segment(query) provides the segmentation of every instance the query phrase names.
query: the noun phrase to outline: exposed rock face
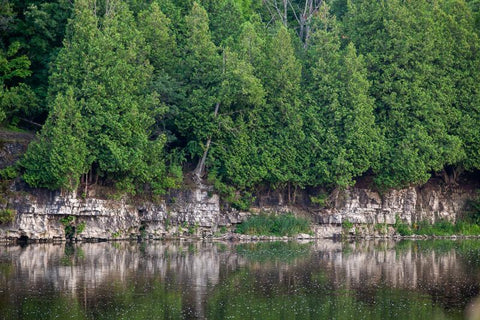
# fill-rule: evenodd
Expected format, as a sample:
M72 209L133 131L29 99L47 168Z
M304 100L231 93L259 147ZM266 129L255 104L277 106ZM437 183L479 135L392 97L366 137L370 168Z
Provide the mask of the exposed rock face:
M219 199L217 195L209 195L207 188L202 187L191 191L185 191L179 194L178 202L169 206L164 202L159 204L147 203L139 206L130 204L124 200L80 199L73 194L63 196L57 193L47 193L34 196L30 194L12 199L8 207L16 211L15 222L0 227L0 239L17 239L23 237L36 240L65 240L65 226L61 221L62 217L74 216L75 220L71 225L77 228L80 224L85 224L84 230L76 235L77 239L125 239L140 236L152 238L157 238L187 233L191 235L201 235L204 230L215 231L220 220L226 221L220 212Z
M342 233L341 225L345 220L355 224L394 224L397 216L405 222L412 223L424 220L432 222L442 219L454 221L463 213L467 200L475 196L474 188L466 189L450 189L439 183L430 183L425 186L388 191L383 194L362 188L352 188L332 193L330 197L330 208L322 209L311 207L286 206L280 200L276 206L271 204L254 208L249 212L240 212L233 210L221 210L219 195L213 194L206 185L192 190L178 191L168 202L131 204L124 200L81 199L73 195L62 195L51 192L18 193L5 205L0 205L0 209L6 207L16 211L15 221L8 224L0 225L0 240L17 239L23 237L36 240L65 240L65 225L59 220L68 216L74 216L76 220L70 224L76 229L84 223L85 229L76 235L76 239L122 239L142 237L153 238L188 235L203 236L213 235L221 227L239 223L250 215L263 211L284 212L290 211L303 216L310 215L315 223L313 230L315 238L332 238Z
M440 220L456 221L464 212L467 201L475 197L475 189L455 188L447 187L438 182L432 181L421 187L414 187L398 190L388 190L382 195L367 189L353 188L338 192L334 192L331 196L332 208L320 211L319 219L320 223L339 224L345 221L360 224L373 224L377 223L394 224L397 216L404 222L411 223L422 221L434 222Z

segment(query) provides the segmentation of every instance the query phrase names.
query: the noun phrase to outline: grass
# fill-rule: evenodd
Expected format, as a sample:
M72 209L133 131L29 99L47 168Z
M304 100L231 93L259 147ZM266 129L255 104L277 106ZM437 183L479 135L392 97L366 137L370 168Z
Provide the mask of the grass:
M438 221L432 224L427 221L423 221L416 223L411 226L405 223L401 222L397 216L396 222L394 226L398 233L403 236L417 235L438 236L446 236L461 235L465 236L474 235L480 235L480 225L472 221L466 220L460 220L455 223L449 221L443 220Z
M412 232L419 235L441 236L464 235L480 235L480 225L466 221L459 221L455 224L449 221L442 220L431 224L424 221L420 222L417 226L415 226Z
M296 217L292 214L274 215L261 214L259 215L250 217L245 221L237 226L236 231L238 233L250 235L282 236L293 236L302 233L311 233L309 221L305 219Z
M375 231L376 231L381 234L383 235L387 234L387 225L385 223L381 224L383 223L376 223L374 227Z

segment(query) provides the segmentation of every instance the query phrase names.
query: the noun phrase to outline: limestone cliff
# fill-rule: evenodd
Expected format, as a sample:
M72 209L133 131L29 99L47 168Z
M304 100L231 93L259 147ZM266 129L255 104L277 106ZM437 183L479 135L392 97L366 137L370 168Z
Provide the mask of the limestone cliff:
M329 208L316 208L312 206L290 206L280 203L267 205L260 202L249 212L241 212L221 206L221 199L206 186L176 192L174 197L160 203L142 202L134 204L126 200L111 200L94 198L82 199L74 194L62 195L60 193L37 190L18 192L4 204L0 206L0 210L7 208L16 212L14 221L0 226L0 239L4 240L25 238L37 240L64 240L66 236L64 217L76 217L69 225L78 229L81 224L83 230L73 235L77 240L88 239L112 239L160 238L176 236L210 236L216 233L223 227L227 227L240 222L247 216L263 211L283 212L290 211L300 215L309 216L314 223L315 237L334 237L342 232L341 223L347 221L357 224L394 224L397 217L409 223L427 220L432 222L442 219L454 221L463 214L467 200L475 196L475 188L451 188L435 182L429 182L426 186L408 188L400 190L390 190L382 194L368 189L357 187L334 191L329 198Z

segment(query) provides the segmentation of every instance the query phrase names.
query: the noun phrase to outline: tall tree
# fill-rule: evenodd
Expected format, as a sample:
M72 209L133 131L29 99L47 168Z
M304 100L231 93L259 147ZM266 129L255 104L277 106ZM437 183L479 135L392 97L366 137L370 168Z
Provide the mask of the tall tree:
M57 97L72 88L75 103L79 104L78 108L84 121L87 132L84 138L88 151L85 161L87 165L85 173L100 175L107 181L113 181L126 191L135 192L135 187L156 180L162 180L162 176L153 177L150 170L152 166L164 167L163 154L156 154L156 163L152 163L149 153L153 150L158 151L157 145L165 143L162 135L155 141L150 140L150 128L153 123L152 114L156 105L156 98L148 89L151 83L153 69L146 58L144 50L145 44L144 39L137 29L133 16L124 3L120 1L107 1L103 3L91 0L78 0L75 4L74 17L69 24L64 47L59 54L50 81L50 97ZM32 174L26 164L26 175ZM55 180L49 187L56 187Z
M442 170L445 163L457 163L464 155L459 137L452 133L449 128L449 117L452 113L452 99L454 95L446 69L442 65L446 63L441 44L441 33L436 12L437 5L428 1L405 2L401 1L360 1L350 6L345 23L349 37L358 47L360 52L365 54L370 77L372 82L371 93L376 99L376 110L379 123L384 131L388 144L381 162L377 170L377 181L382 185L390 187L407 185L411 183L424 183L430 176L430 172Z
M21 1L15 0L4 0L0 6L0 31L1 35L0 46L6 51L9 46L17 43L18 56L25 55L30 62L31 74L16 83L25 83L23 89L29 88L27 93L24 89L21 94L29 97L22 102L33 101L24 105L13 112L13 116L44 123L47 114L46 101L48 86L49 65L53 61L61 46L65 31L65 27L72 8L72 2L67 0L44 1L34 0ZM13 85L10 83L7 87Z
M438 44L441 48L440 54L442 63L441 67L445 69L452 92L448 92L454 97L447 117L449 132L461 139L464 156L456 161L446 162L445 168L442 172L446 182L455 183L458 176L463 170L475 170L480 168L480 153L477 146L480 141L480 88L478 84L480 80L480 43L478 32L475 28L475 13L464 0L444 0L435 10L439 27L440 40Z
M8 1L4 1L0 6L0 123L4 121L9 122L15 117L19 116L24 117L34 112L37 106L37 99L35 94L29 85L25 82L31 75L31 61L25 53L25 43L17 39L16 34L18 26L17 12L14 11L14 4Z
M258 114L258 110L264 103L265 91L260 80L254 74L254 68L249 62L243 59L236 53L227 48L223 54L225 63L220 90L220 100L222 104L222 110L218 115L219 131L212 149L210 160L212 169L219 178L241 190L251 187L257 183L261 182L264 176L262 164L258 156L258 145L256 145L254 120Z
M262 128L259 142L264 146L263 159L268 171L267 180L272 186L284 186L289 183L302 184L302 172L301 168L302 158L298 151L299 146L303 143L304 137L301 113L300 95L301 65L296 57L292 39L288 29L277 23L273 36L268 40L266 53L265 66L261 69L264 73L264 86L266 93L266 103L261 110L258 121L261 121Z
M320 0L263 0L263 2L270 14L272 20L280 21L286 27L293 25L300 39L306 48L308 46L310 35L310 27L313 19L325 2L326 1Z
M224 0L220 1L216 0L203 0L202 3L209 14L210 20L210 29L212 32L212 38L215 44L219 46L224 46L228 40L231 43L239 34L244 18L242 12L241 5L238 1L230 0Z
M157 2L153 2L147 9L139 13L137 18L140 32L145 38L146 44L147 57L154 69L153 74L151 90L157 93L159 97L159 104L155 108L156 112L153 115L156 121L155 129L156 133L167 133L168 137L170 141L175 140L171 123L177 109L180 100L182 96L182 89L179 82L179 76L177 73L179 63L178 58L179 52L175 34L171 28L172 24L171 20L162 12L160 6Z
M261 70L265 70L265 39L260 36L256 30L262 27L256 23L246 22L242 25L240 34L232 49L228 48L223 52L224 70L220 90L220 95L223 107L219 115L219 126L220 130L212 150L212 155L210 159L210 178L215 176L223 182L236 188L244 191L264 182L267 172L266 167L261 155L265 141L261 140L262 123L258 120L265 103L265 90L260 78L262 74Z
M170 27L171 25L171 20L163 13L159 4L154 1L147 9L139 13L138 17L139 27L139 31L145 39L149 47L148 59L157 72L166 72L171 73L176 62L174 59L177 52L177 48L175 36Z
M26 170L26 172L23 177L28 184L35 187L46 187L52 189L60 189L73 190L77 188L80 181L80 177L88 168L88 151L86 143L86 132L87 134L86 122L80 112L79 105L75 100L73 91L70 87L64 95L60 92L55 99L51 113L41 132L37 137L37 140L31 143L22 163Z
M321 13L312 25L311 44L307 53L308 60L306 64L310 69L306 73L308 81L306 85L308 106L305 115L307 138L311 164L308 166L309 183L314 185L329 184L345 187L354 183L354 178L360 176L375 165L378 160L380 148L380 135L375 123L374 112L374 101L369 95L370 84L367 78L367 73L362 56L357 56L355 46L351 43L342 49L339 30L336 20L329 13L329 8L325 5L320 8Z
M211 38L208 16L204 8L195 2L190 13L186 18L187 38L183 53L184 68L182 72L186 90L186 98L183 103L176 122L180 133L184 139L187 151L192 158L201 157L195 171L198 177L202 177L205 164L206 155L209 149L212 137L218 129L217 117L221 103L219 99L219 88L222 70L222 61L217 48Z

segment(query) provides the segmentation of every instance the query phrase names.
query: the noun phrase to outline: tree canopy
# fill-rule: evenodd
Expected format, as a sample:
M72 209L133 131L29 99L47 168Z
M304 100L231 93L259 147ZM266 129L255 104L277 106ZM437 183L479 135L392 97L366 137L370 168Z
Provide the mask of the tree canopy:
M453 183L463 170L473 171L480 169L480 76L479 3L472 0L367 1L221 0L152 0L76 0L26 1L4 0L0 13L0 123L15 124L23 121L43 125L22 162L25 180L32 186L73 189L90 183L103 183L133 193L145 190L163 192L180 180L180 167L184 174L194 173L237 198L261 188L349 187L361 176L372 175L378 187L400 187L424 183L433 175L443 176L446 183Z

